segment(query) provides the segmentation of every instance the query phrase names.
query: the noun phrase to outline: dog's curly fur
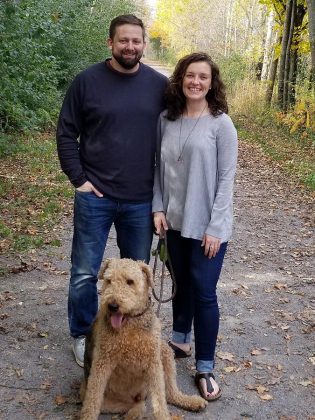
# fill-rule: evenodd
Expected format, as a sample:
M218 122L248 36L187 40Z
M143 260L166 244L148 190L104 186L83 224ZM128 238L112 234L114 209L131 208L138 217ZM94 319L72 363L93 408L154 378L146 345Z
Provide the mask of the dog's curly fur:
M149 289L152 285L152 274L149 266L142 262L137 262L127 259L114 259L105 261L101 269L99 277L103 280L99 311L90 333L87 337L84 366L85 378L81 386L81 397L83 404L80 418L85 420L98 419L100 412L125 413L128 420L141 419L146 411L145 401L148 396L151 400L154 418L158 420L169 420L170 416L167 406L167 402L188 410L197 411L206 407L207 402L199 396L191 396L185 395L178 390L176 382L176 370L173 352L161 338L161 328L159 320L151 308L149 293Z

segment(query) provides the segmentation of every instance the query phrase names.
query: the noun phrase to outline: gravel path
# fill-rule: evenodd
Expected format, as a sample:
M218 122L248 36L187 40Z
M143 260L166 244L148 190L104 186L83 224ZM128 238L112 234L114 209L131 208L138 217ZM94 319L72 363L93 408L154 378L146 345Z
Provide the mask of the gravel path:
M258 147L246 143L241 140L235 196L235 227L233 239L230 244L219 286L219 298L221 310L221 324L217 355L216 376L223 390L222 399L210 404L204 413L192 414L170 407L175 419L212 419L223 420L250 419L315 420L314 387L315 383L314 320L314 196L304 191L284 176L276 165L263 155ZM0 419L11 420L42 419L76 419L80 408L78 388L83 372L75 363L70 348L66 311L71 230L71 215L66 215L58 228L63 246L34 252L20 257L0 256L0 262L11 269L12 274L0 278L0 402ZM193 383L194 366L193 359L177 362L180 389L190 393L196 392ZM171 329L170 303L162 306L161 318L166 339ZM114 232L110 236L106 257L118 256ZM165 294L171 292L169 280ZM119 417L101 416L106 419Z

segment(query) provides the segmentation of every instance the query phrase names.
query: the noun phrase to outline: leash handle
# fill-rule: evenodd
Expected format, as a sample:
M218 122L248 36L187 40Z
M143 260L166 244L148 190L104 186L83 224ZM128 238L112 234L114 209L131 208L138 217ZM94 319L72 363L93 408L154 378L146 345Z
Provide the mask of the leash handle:
M176 288L176 283L173 268L170 259L168 251L167 242L167 234L164 230L160 236L158 244L156 249L154 252L155 257L154 261L153 274L153 283L155 283L158 261L159 257L162 262L161 279L161 283L159 296L158 297L154 286L152 289L152 293L154 297L158 303L158 307L156 312L159 317L160 308L162 303L166 303L172 300L175 296L177 287ZM163 299L164 288L165 272L165 267L168 267L172 280L172 296L166 299Z

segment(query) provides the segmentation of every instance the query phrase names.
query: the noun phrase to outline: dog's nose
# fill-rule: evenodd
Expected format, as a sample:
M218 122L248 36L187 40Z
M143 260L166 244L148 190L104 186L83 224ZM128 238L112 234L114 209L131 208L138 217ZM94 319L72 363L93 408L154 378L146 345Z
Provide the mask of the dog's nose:
M116 303L109 303L108 306L109 311L113 312L117 312L119 308L119 305Z

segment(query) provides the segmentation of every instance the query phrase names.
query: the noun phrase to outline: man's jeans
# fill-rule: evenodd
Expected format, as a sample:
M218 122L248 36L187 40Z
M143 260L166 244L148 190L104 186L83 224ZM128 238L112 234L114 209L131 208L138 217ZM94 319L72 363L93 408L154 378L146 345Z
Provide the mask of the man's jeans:
M84 335L88 332L98 310L97 279L110 229L114 223L117 235L117 243L120 250L120 257L149 262L153 230L151 202L145 203L121 203L105 198L99 198L93 193L76 191L74 205L74 230L71 259L72 263L68 302L68 312L70 332L73 337Z

